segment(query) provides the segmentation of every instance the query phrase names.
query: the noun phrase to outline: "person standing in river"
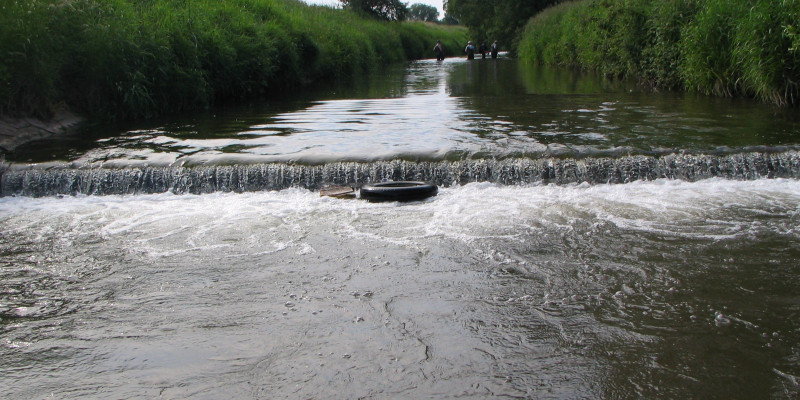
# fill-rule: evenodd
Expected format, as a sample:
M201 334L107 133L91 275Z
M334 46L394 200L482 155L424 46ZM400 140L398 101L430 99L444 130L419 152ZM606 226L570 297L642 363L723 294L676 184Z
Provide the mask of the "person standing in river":
M467 54L467 59L471 60L474 59L475 51L475 46L474 46L472 41L468 41L468 43L465 49L465 53Z
M434 52L438 61L443 61L445 57L443 47L439 39L438 41L437 39L435 47L433 49Z
M496 59L498 55L499 50L499 46L497 40L495 40L491 46L491 57L494 59Z
M486 57L486 53L488 52L488 48L485 41L482 41L482 42L479 47L479 51L482 57L482 59L485 59Z

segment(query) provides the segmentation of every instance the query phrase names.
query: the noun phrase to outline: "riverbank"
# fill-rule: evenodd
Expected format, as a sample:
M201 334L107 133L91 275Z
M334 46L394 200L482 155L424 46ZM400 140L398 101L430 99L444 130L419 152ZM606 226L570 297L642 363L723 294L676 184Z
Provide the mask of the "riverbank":
M83 122L84 118L73 113L62 106L54 110L53 117L45 120L30 117L26 118L20 118L0 117L0 164L4 153L12 151L16 148L26 143L69 132Z
M455 51L467 40L465 28L422 23L389 23L363 18L349 11L309 5L295 0L245 0L234 2L157 0L145 2L126 0L109 1L83 0L66 2L51 0L31 0L3 4L0 14L0 115L49 120L54 114L54 104L64 104L75 113L91 119L142 119L252 99L277 96L324 81L351 79L379 65L432 56L432 48L436 40L443 40L446 50Z
M675 0L656 2L641 0L612 1L606 0L584 0L560 4L537 15L527 25L519 46L520 59L530 62L597 70L611 77L632 77L658 90L683 90L723 96L741 96L757 98L768 103L784 106L797 106L800 102L800 18L800 2L763 0L732 2L725 0Z

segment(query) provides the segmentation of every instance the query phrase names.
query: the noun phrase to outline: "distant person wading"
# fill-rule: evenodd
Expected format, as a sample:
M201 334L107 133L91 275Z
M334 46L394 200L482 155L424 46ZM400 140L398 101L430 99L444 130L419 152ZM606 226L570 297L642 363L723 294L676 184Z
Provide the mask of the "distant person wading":
M497 40L496 40L492 43L490 53L491 51L491 56L493 59L497 58L499 50L499 46Z
M440 40L437 40L436 44L433 49L434 52L438 61L441 61L445 59L443 47Z
M472 41L468 41L468 43L465 49L465 53L467 54L467 59L471 60L474 59L475 53L475 46L474 46Z

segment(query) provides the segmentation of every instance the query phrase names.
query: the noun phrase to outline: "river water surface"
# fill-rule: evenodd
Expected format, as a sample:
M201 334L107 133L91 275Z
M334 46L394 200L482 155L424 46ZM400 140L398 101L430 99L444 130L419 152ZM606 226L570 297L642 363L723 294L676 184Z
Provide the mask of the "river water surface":
M0 398L204 398L304 399L343 398L797 398L800 394L800 121L795 110L778 110L748 101L644 92L625 82L610 82L587 75L522 66L509 59L467 61L451 59L441 63L426 60L378 72L373 78L282 101L219 110L136 126L93 126L79 136L28 146L8 155L2 170L0 208ZM441 184L439 196L413 203L380 203L321 197L316 189L331 183L356 185L388 179L425 179Z

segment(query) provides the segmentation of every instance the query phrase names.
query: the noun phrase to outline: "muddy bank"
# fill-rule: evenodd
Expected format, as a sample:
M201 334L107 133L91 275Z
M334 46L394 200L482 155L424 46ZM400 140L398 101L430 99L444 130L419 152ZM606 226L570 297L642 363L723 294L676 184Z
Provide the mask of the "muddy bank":
M46 138L55 135L66 133L73 129L85 119L74 114L66 109L60 109L55 111L54 116L50 119L46 121L33 118L16 118L0 117L0 154L9 152L21 145L32 141Z
M5 159L5 154L24 144L33 141L47 138L56 135L66 134L76 128L85 119L64 108L55 110L53 117L47 121L34 118L18 118L0 117L0 175L1 177L7 166Z

